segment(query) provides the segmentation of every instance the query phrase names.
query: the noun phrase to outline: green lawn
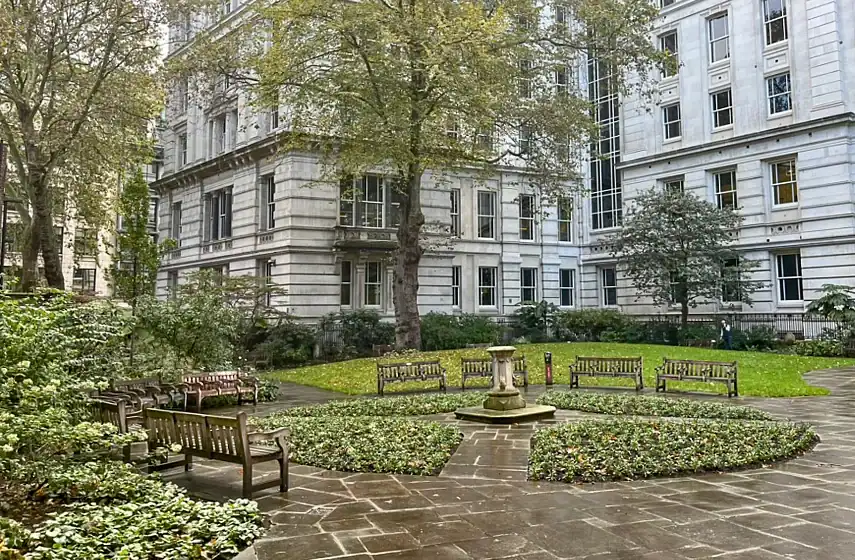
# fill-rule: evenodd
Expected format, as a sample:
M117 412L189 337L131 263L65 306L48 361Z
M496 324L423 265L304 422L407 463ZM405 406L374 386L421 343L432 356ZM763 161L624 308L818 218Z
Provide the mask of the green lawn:
M567 366L578 356L643 356L645 385L651 389L654 385L654 368L661 363L663 357L702 360L737 361L739 368L739 392L744 396L786 397L829 394L826 389L810 386L802 379L802 374L814 370L855 365L855 360L842 358L822 358L755 352L744 352L650 345L599 343L550 343L518 345L516 353L527 356L531 384L544 384L543 352L550 351L553 355L553 368L556 385L569 383ZM273 380L293 382L349 394L376 394L376 370L374 357L270 373L266 376ZM478 349L459 350L421 353L416 357L407 357L406 361L439 358L448 371L449 385L454 387L460 384L460 357L489 356L484 350ZM711 384L707 387L686 383L669 383L669 390L677 389L725 392L724 384ZM386 392L409 391L421 388L437 388L436 382L387 385ZM581 384L628 385L628 380L583 380Z

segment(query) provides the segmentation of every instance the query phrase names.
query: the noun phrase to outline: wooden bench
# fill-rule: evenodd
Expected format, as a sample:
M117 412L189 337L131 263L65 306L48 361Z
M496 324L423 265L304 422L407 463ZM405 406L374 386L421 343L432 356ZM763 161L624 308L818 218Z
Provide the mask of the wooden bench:
M182 387L186 394L185 409L190 406L190 401L194 401L194 406L197 412L201 411L202 402L206 397L225 395L237 395L239 405L243 404L245 394L250 396L252 404L257 404L258 398L259 383L257 378L249 376L237 371L228 371L224 372L210 372L187 374L182 377Z
M728 397L738 396L737 375L737 362L725 362L682 360L675 360L664 358L663 364L656 367L656 392L666 392L666 380L681 381L723 383L727 385Z
M579 388L579 377L591 377L629 378L635 380L635 388L637 392L643 389L643 359L639 357L585 357L577 356L575 362L569 366L570 382L570 388Z
M134 411L129 409L125 401L120 399L116 400L109 400L97 398L90 399L93 415L95 421L116 426L117 430L119 434L127 434L132 425L142 425L143 421L141 410ZM124 462L131 462L131 446L127 445L122 448Z
M465 391L467 379L478 378L492 378L493 374L493 362L491 358L461 358L461 370L462 378L461 389ZM519 386L528 387L528 373L526 360L524 356L513 358L513 376L515 386ZM517 381L521 379L521 383Z
M389 383L413 381L439 380L440 389L444 392L447 390L447 375L446 371L442 366L439 360L433 361L412 362L400 363L389 363L385 364L377 363L377 372L378 394L383 397L385 385Z
M163 383L155 378L145 378L141 379L114 380L109 391L103 393L108 394L129 395L129 400L141 408L158 407L173 403L183 406L186 399L186 392L172 385Z
M148 444L150 452L160 448L168 448L173 444L179 444L184 458L149 466L149 472L184 466L186 472L192 468L193 457L197 457L242 465L243 476L242 493L244 498L251 499L254 493L278 485L281 492L288 491L289 429L283 428L268 432L250 432L247 425L247 415L241 411L235 418L147 408L144 412L145 427L148 433ZM279 464L279 478L253 485L253 465L276 460ZM271 441L275 442L276 447L259 445L258 444Z

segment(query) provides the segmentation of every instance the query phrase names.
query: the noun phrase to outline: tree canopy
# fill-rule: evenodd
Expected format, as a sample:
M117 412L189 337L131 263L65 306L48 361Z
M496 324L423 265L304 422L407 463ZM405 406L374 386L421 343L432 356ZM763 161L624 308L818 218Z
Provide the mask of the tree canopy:
M629 278L638 293L638 297L649 297L657 304L676 304L680 306L683 326L687 325L688 309L709 301L738 302L751 303L751 294L762 285L752 280L751 273L759 264L739 254L732 242L744 219L731 208L719 208L714 204L677 189L652 189L641 194L625 216L621 230L608 239L612 255L617 258L619 271Z

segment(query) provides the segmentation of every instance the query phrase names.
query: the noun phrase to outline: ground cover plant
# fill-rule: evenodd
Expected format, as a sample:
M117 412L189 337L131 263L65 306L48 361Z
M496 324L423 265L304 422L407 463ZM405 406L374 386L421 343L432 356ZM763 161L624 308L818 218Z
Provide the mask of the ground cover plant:
M421 416L451 412L461 407L480 405L484 399L484 394L480 392L465 393L414 395L397 396L388 398L351 399L330 401L320 405L296 407L281 411L276 415L311 417L338 416Z
M543 352L552 352L554 374L557 385L569 383L567 367L578 356L643 356L645 385L653 387L655 376L654 369L664 358L722 361L738 361L740 392L743 396L786 397L829 394L826 389L809 385L802 377L804 373L815 370L855 365L855 360L844 358L826 358L755 352L746 352L641 344L599 343L548 343L517 345L517 355L527 356L531 384L540 384L544 382ZM354 395L376 394L376 369L374 357L305 367L266 374L272 379L303 384ZM449 385L456 386L460 381L460 357L489 357L482 348L412 354L399 358L388 358L388 361L407 361L439 359L448 372ZM674 383L669 388L688 391L700 389L724 394L726 388L720 384ZM436 383L398 383L388 386L387 392L410 391L416 389L436 389ZM582 379L582 385L629 385L629 380L595 379ZM480 382L486 387L489 380L485 379Z
M591 482L634 479L736 469L767 464L796 456L809 450L818 439L812 427L802 424L741 421L733 420L671 420L612 419L605 421L583 421L540 430L533 436L529 464L529 479L562 482Z
M587 392L550 391L537 398L537 404L549 405L561 409L613 415L631 415L719 419L772 420L772 416L764 411L749 407L728 405L720 403L677 398L667 398L647 396L602 394Z
M286 410L267 417L252 419L253 423L264 429L290 427L291 461L299 464L346 472L371 472L396 474L437 475L462 440L462 435L457 429L434 422L426 422L403 418L344 416L292 416ZM324 411L333 413L336 409L328 407Z

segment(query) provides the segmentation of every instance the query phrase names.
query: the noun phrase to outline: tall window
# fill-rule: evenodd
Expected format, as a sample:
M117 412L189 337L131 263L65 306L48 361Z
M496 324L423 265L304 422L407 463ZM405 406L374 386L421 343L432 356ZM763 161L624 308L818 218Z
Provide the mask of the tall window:
M237 145L237 141L239 125L239 115L236 108L229 113L228 120L228 126L229 138L226 147L232 150Z
M565 66L558 66L555 71L555 79L556 95L566 95L570 89L570 79L571 73L569 67Z
M522 156L530 152L533 135L530 125L522 124L518 128L518 142L517 144L519 152Z
M728 89L717 92L711 94L711 100L713 120L713 127L718 128L733 125L732 99L731 88Z
M497 267L479 267L479 306L484 307L495 307L497 304Z
M771 45L788 39L787 11L786 0L763 0L763 10L766 45Z
M382 266L380 262L366 262L365 267L364 292L365 295L364 306L381 306L382 284Z
M96 287L96 269L84 268L75 268L73 276L72 288L74 292L89 294L94 294Z
M710 60L712 64L730 58L729 43L729 30L728 17L727 13L722 13L712 17L708 20L708 24L710 48Z
M531 303L537 301L537 268L520 268L520 303Z
M555 23L560 26L565 27L569 24L569 8L566 6L559 3L554 4L554 15Z
M774 205L794 204L798 202L798 191L796 161L793 159L777 162L771 164L771 179L774 201Z
M347 226L359 225L363 227L374 228L385 228L385 221L386 181L382 176L372 175L367 175L353 180L342 180L340 187L340 225Z
M233 0L221 0L221 12L223 15L227 15L231 13L233 9Z
M663 69L663 77L667 77L676 75L679 62L678 51L678 36L676 30L659 36L660 50L669 54L669 63Z
M181 114L187 113L186 112L189 107L190 95L188 78L185 78L180 82L177 93L178 97L178 113Z
M261 226L262 230L268 230L276 227L275 215L276 205L276 188L275 177L272 175L262 177L261 186Z
M681 135L681 118L680 103L673 104L663 107L663 115L664 133L665 139L670 139L679 138Z
M767 84L768 106L770 115L786 112L792 110L791 87L791 82L790 73L788 72L767 78Z
M559 305L562 307L572 307L574 304L574 295L575 273L574 269L559 269Z
M352 274L353 270L351 261L341 261L340 284L340 305L348 307L352 305L352 297L353 287Z
M262 259L257 262L257 276L259 280L259 287L263 289L263 305L267 307L272 307L272 289L274 285L273 279L274 273L274 261L271 259Z
M520 71L519 94L522 99L529 99L533 97L532 68L532 62L529 60L522 60L520 63Z
M723 264L722 269L722 295L721 300L723 303L738 302L742 301L742 295L739 271L739 258L727 259Z
M461 300L461 266L452 266L452 306L459 308Z
M214 241L226 238L231 237L232 233L232 189L229 187L206 194L204 200L206 220L205 240Z
M559 236L559 241L564 242L572 242L572 203L570 199L563 198L558 201L557 213Z
M800 253L792 253L788 254L780 254L776 255L778 285L779 291L778 297L780 301L801 301L803 298L803 287L802 270Z
M93 256L97 255L98 245L97 233L95 229L91 228L77 228L75 232L74 247L76 256Z
M534 240L535 234L535 197L532 195L519 195L519 234L521 240Z
M177 292L179 281L178 271L167 271L167 295L170 299L174 299L177 295Z
M188 161L188 138L186 133L178 134L178 155L179 165L183 166L187 165Z
M684 190L684 177L682 176L667 179L663 181L664 190L668 191L683 192Z
M170 235L172 239L174 239L180 243L181 235L183 230L182 221L182 202L178 201L173 203L171 206L170 227Z
M211 122L211 136L212 140L211 144L212 148L212 155L217 155L225 151L227 144L227 136L228 132L227 119L227 115L223 114L215 118Z
M729 171L714 173L713 175L716 197L718 208L722 209L727 208L736 209L738 204L737 195L737 185L735 175L735 171Z
M478 202L477 206L478 218L478 237L484 239L495 239L496 205L496 193L488 191L478 191L477 196Z
M461 237L461 221L460 210L461 190L456 188L450 190L450 196L451 210L450 208L451 225L450 234L454 237Z
M601 278L602 300L603 306L617 306L617 291L616 268L601 268Z
M612 82L612 74L609 66L589 56L588 67L589 98L594 108L594 116L599 128L599 141L592 142L590 150L591 229L596 230L612 228L622 224L622 193L621 176L617 168L620 162L620 128L619 99L616 88Z

